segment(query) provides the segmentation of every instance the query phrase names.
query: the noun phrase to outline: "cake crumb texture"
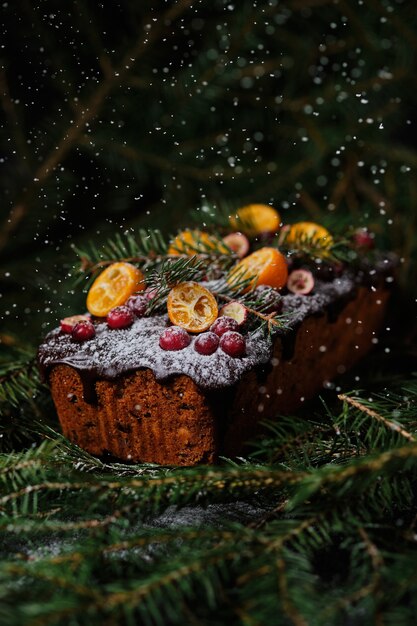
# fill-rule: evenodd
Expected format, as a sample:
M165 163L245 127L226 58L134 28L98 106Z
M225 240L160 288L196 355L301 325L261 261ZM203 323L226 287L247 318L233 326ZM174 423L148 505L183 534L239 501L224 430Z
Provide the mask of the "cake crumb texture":
M95 455L109 454L120 459L171 465L190 465L214 462L216 447L214 422L210 404L194 382L185 375L176 376L162 383L157 382L151 370L142 370L121 377L116 381L98 380L95 385L98 403L87 403L83 397L83 388L80 376L76 370L66 365L58 365L51 370L50 385L64 434L73 442Z

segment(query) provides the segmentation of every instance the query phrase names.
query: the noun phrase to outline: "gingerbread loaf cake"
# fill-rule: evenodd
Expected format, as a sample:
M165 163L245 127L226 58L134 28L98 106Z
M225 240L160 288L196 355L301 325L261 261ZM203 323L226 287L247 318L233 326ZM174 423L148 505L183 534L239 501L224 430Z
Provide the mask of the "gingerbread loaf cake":
M202 335L192 329L181 349L170 349L160 340L166 329L185 327L184 317L178 316L179 326L172 326L178 308L145 316L137 314L124 324L113 323L111 317L80 321L68 329L62 325L49 333L40 347L38 357L41 370L50 387L63 432L70 440L95 455L110 455L116 459L172 465L214 464L220 455L232 456L240 454L244 446L259 430L261 421L294 411L323 388L325 384L346 371L370 349L382 324L392 282L393 262L387 257L381 257L377 264L359 270L346 267L325 281L316 273L313 288L289 291L286 274L280 286L276 283L269 288L280 293L280 314L286 322L269 333L262 326L243 331L244 351L231 353L217 347L212 353L197 350ZM208 303L200 299L201 316L206 315ZM193 284L210 291L214 284L201 282ZM270 276L263 284L272 285Z

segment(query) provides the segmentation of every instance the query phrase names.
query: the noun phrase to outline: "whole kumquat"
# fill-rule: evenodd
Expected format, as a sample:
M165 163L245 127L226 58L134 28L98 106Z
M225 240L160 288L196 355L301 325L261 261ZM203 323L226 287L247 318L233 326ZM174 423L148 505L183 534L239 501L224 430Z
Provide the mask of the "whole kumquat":
M291 245L297 246L297 244L307 244L311 242L312 245L326 250L333 246L333 238L327 229L317 223L305 221L303 222L299 222L294 224L289 227L288 232L285 238L285 243Z
M250 237L255 237L260 234L265 233L274 233L278 231L280 227L281 219L279 214L272 206L261 204L250 204L238 209L235 215L230 216L230 223L231 227L244 233Z
M222 240L203 231L195 230L184 230L177 235L171 243L168 250L168 255L179 255L184 254L188 256L192 256L196 254L210 253L210 251L217 250L224 254L230 254L230 252L226 246L222 245Z

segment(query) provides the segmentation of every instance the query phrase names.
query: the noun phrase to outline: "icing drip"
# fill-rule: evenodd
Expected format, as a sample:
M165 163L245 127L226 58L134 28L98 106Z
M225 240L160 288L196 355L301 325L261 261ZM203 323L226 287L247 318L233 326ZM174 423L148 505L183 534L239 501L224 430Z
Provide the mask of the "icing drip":
M210 389L231 386L246 372L258 364L268 361L272 344L271 339L258 332L247 335L247 355L241 358L232 358L219 349L210 356L200 355L194 348L195 336L188 347L178 351L165 351L159 347L159 337L168 324L167 315L148 318L137 319L130 328L121 330L112 330L104 323L99 323L96 328L96 338L81 344L74 342L69 334L62 333L58 328L51 332L39 349L39 361L42 367L46 369L58 363L67 364L82 372L92 373L96 378L113 379L121 374L143 368L148 368L153 371L157 380L162 380L174 374L186 374L203 388Z
M259 330L246 335L247 352L245 356L240 358L232 358L219 349L210 356L200 355L194 348L195 336L188 347L178 351L165 351L159 347L159 337L169 323L166 314L152 317L136 319L132 326L126 329L111 330L104 321L96 324L96 335L94 339L81 343L74 342L70 335L56 329L49 333L39 349L38 356L40 366L44 374L53 366L59 364L66 364L78 370L83 381L86 396L90 396L90 401L94 402L94 380L101 378L111 380L123 374L143 368L151 369L159 381L176 374L185 374L195 381L203 389L216 389L232 386L248 371L269 361L272 349L272 339ZM342 304L348 299L354 296L355 284L353 277L345 275L330 282L316 281L315 292L308 296L302 296L290 294L283 297L283 313L289 317L288 328L279 330L278 334L285 335L284 344L296 335L295 329L307 316L322 313L337 303ZM291 358L289 349L287 358Z

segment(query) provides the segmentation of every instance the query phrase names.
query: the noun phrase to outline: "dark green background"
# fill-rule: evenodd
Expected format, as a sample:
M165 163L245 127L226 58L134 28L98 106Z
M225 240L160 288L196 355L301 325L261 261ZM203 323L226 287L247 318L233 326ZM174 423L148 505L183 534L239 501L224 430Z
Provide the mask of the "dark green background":
M207 204L233 208L250 201L270 203L280 211L284 221L294 221L301 216L329 224L341 233L348 224L369 225L377 234L379 245L394 249L405 258L403 283L409 296L415 293L416 202L417 198L415 132L416 117L415 28L417 19L414 3L403 1L303 0L242 2L91 2L85 0L68 3L23 1L2 4L1 86L4 123L0 132L0 183L2 187L0 253L3 269L0 277L4 308L4 334L36 344L46 325L85 306L80 292L72 293L65 266L75 260L69 244L94 240L97 245L109 235L145 224L171 231L190 223L189 212ZM13 228L6 225L11 215Z

